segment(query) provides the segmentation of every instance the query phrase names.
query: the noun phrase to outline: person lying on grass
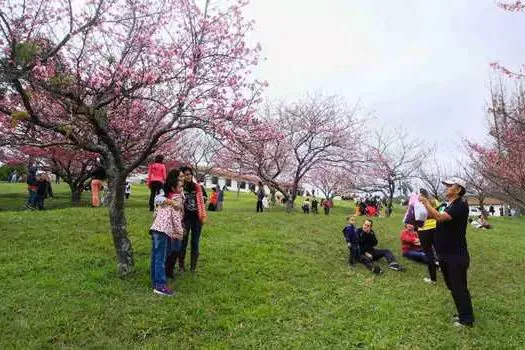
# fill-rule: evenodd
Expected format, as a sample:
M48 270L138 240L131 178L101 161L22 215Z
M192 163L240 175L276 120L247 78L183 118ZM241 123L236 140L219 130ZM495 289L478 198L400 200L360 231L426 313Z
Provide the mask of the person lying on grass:
M380 267L373 263L381 258L385 258L388 263L388 268L397 271L404 271L405 269L398 263L390 250L386 249L378 249L374 247L379 243L372 228L373 224L372 220L367 219L363 222L363 226L357 230L358 242L358 252L359 254L358 261L365 265L369 270L376 274L380 274L383 272Z

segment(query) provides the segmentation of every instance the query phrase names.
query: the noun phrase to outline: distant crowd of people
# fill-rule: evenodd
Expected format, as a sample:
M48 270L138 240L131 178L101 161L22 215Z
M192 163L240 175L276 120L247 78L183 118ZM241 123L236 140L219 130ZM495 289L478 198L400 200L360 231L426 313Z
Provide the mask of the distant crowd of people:
M332 198L324 198L319 201L315 194L311 199L308 195L304 201L301 208L302 208L304 214L308 214L312 213L315 214L319 214L319 206L323 208L325 215L329 215L330 211L333 206L333 202Z
M360 216L364 215L370 217L379 216L382 208L386 200L381 200L379 196L368 196L364 198L355 198L355 215Z

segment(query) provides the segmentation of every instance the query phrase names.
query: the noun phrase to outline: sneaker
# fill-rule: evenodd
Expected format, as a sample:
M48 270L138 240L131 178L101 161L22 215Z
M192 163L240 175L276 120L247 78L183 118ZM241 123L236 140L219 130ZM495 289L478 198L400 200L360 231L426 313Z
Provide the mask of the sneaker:
M162 286L155 286L153 289L153 293L156 294L164 296L168 296L170 297L174 295L174 292L168 286L164 285Z
M374 274L379 275L383 274L383 272L379 266L374 266L374 267L372 271Z
M388 267L389 268L396 271L405 271L405 268L401 266L401 265L396 262L393 262L389 264Z
M463 323L459 321L456 321L452 324L456 327L461 328L469 327L473 327L473 324L471 324Z
M436 281L434 281L427 277L425 277L424 280L425 283L432 284L432 285L436 284Z
M459 322L459 315L455 314L452 316L452 322Z

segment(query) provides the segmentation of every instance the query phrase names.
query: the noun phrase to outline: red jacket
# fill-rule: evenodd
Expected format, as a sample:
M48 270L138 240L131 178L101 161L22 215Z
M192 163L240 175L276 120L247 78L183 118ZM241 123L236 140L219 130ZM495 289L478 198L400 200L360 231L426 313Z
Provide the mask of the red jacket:
M214 205L216 205L217 204L218 196L217 192L212 192L210 199L210 203Z
M164 164L162 163L153 163L148 166L147 184L149 185L150 183L155 181L163 183L165 182L167 174L166 173L166 168Z
M415 244L415 241L419 239L418 236L417 232L413 231L409 231L405 229L405 230L402 231L401 238L402 249L403 253L405 253L411 250L418 250L418 251L422 250L421 246Z

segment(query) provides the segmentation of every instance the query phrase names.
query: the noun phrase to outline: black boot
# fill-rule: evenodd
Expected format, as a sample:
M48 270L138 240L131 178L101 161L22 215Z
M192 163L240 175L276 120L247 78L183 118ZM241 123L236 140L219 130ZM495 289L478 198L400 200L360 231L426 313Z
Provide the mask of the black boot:
M176 254L177 253L173 252L167 257L165 265L165 272L167 277L173 279L174 277L174 271L176 258Z
M190 268L191 272L195 272L199 255L199 254L198 250L197 252L192 251L191 254Z

